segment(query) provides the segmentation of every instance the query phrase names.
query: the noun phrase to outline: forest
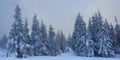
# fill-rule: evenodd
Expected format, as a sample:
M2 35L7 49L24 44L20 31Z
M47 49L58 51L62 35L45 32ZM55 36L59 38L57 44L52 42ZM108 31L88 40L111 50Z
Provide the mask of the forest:
M100 12L101 11L95 12L93 16L89 18L89 22L87 24L83 19L83 18L79 12L75 18L74 30L73 31L71 35L70 33L68 37L65 36L65 35L63 31L64 30L60 30L56 32L54 31L54 27L51 26L53 25L50 25L48 30L47 31L46 26L43 21L39 22L39 21L37 18L37 14L34 14L33 19L32 25L31 27L31 31L28 27L28 22L27 17L24 21L21 16L22 15L21 10L21 8L17 5L15 9L14 21L11 27L11 29L7 35L5 33L2 38L1 36L0 43L0 49L6 51L6 57L14 56L18 58L24 58L30 56L28 57L35 56L56 56L62 53L68 52L71 48L76 54L76 56L94 57L113 57L117 54L120 54L120 26L118 23L117 17L115 17L115 21L116 23L114 27L112 23L109 23L107 19L104 19ZM85 25L88 24L88 26Z

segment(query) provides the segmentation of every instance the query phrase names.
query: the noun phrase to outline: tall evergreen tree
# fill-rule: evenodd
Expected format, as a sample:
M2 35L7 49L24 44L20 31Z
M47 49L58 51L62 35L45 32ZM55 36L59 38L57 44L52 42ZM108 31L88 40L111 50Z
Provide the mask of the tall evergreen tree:
M73 33L72 38L72 48L77 54L78 55L83 56L84 55L84 51L83 53L84 50L83 48L85 45L85 41L86 29L86 25L82 17L82 15L81 17L79 12L78 15L77 15L75 24Z
M116 44L115 51L116 53L120 53L120 49L119 51L120 47L120 25L118 24L117 17L115 17L116 24L115 27L115 38L117 43Z
M91 33L87 30L85 38L85 46L83 48L84 52L83 50L84 54L84 56L91 57L95 56L94 55L94 43L91 36Z
M66 46L67 48L66 42L67 44L66 39L62 31L60 32L59 30L58 33L56 35L56 41L58 46L59 52L60 53L65 53L66 51Z
M112 41L111 41L114 48L116 47L117 42L115 36L115 30L112 24L110 24L110 30L109 28L110 32L110 36Z
M97 52L100 56L105 57L110 57L114 56L114 50L111 42L110 33L108 22L107 23L106 19L102 26L102 27L101 31L100 29L97 35L98 43L97 41L98 52Z
M23 44L24 42L23 43L24 38L24 34L23 29L24 31L23 27L23 23L21 19L21 12L20 14L21 8L20 10L19 6L17 6L15 11L15 15L14 16L15 20L12 26L12 28L10 32L9 37L10 40L8 42L9 46L8 44L8 50L11 52L17 53L17 57L20 58L24 57L23 56L23 51L22 50L24 46Z
M8 39L8 38L5 33L0 40L0 47L1 49L5 49L6 51L6 46Z
M64 54L66 51L67 43L66 45L67 41L66 43L66 38L63 33L63 31L61 31L60 38L60 42L59 40L60 45L60 49Z
M30 40L29 31L27 19L25 19L24 29L25 41L26 44L30 44Z
M97 43L99 40L98 38L97 40L99 33L99 32L102 28L102 26L103 20L101 15L99 11L97 14L96 12L94 16L91 16L93 17L89 20L89 24L88 29L90 32L91 34L92 32L91 36L92 34L92 39L94 42L95 46L94 51L95 51L95 55L98 55L98 51L99 47L98 47Z
M27 19L25 19L24 28L24 38L25 36L24 41L24 46L25 44L24 51L24 55L31 55L30 52L30 48L31 42L29 34L29 31Z
M53 56L56 56L59 52L57 44L55 40L55 33L53 27L50 25L48 33L48 37L49 49L50 52L48 53Z
M47 33L45 24L41 21L40 32L40 39L42 43L40 50L40 54L44 56L45 54L45 56L48 55L49 55L48 45L49 47L47 39Z
M36 56L41 55L40 52L40 48L42 43L40 39L40 31L39 22L38 22L36 14L35 14L33 19L32 30L31 37L32 41L32 45L30 50L31 50L32 55Z
M60 44L61 40L61 35L59 30L55 37L56 47L57 45L58 50L58 54L62 53L61 52L60 48L61 42Z

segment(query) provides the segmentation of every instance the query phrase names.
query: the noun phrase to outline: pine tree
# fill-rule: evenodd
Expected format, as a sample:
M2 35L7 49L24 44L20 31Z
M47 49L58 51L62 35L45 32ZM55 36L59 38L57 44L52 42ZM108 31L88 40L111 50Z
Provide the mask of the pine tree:
M35 14L33 19L32 30L31 36L32 42L31 40L32 43L30 44L32 44L30 48L32 48L30 50L32 54L32 55L37 56L41 55L40 52L41 45L42 43L40 39L40 31L39 22L38 22L36 14Z
M102 26L102 27L101 31L100 29L97 35L97 42L96 43L98 48L98 52L97 52L100 56L105 57L110 57L114 56L114 51L113 46L111 42L110 32L109 27L109 25L107 21L105 19L105 21Z
M116 44L115 51L116 53L120 53L120 49L119 51L120 47L120 25L118 24L117 17L115 17L116 24L115 27L115 38L117 43Z
M23 44L24 42L23 41L24 37L23 28L23 23L21 19L21 12L20 14L21 8L20 10L19 6L17 6L15 12L15 17L14 15L15 21L12 26L12 28L10 32L9 37L10 40L8 42L9 46L8 44L8 50L11 52L17 53L17 57L20 58L24 57L23 56L23 51L22 50L24 46Z
M49 48L49 52L50 50L49 54L52 56L56 56L59 52L56 41L55 40L55 33L53 27L50 25L48 33L49 33L48 36L48 40L49 46L48 44Z
M30 48L31 42L29 34L29 31L27 19L25 19L24 28L24 38L25 36L24 41L24 46L25 44L24 51L24 55L31 55L30 52Z
M98 55L98 48L99 50L97 43L99 40L98 38L97 40L99 33L99 32L102 28L102 26L103 20L101 15L99 11L97 14L96 12L94 16L91 16L93 17L89 19L89 23L88 30L90 31L92 39L94 42L95 46L94 51L95 51L95 55Z
M60 46L61 44L60 45L61 39L60 31L59 30L55 37L56 46L58 49L58 54L62 53L61 52Z
M27 19L25 19L24 29L25 41L26 44L30 44L30 40L29 31Z
M85 53L82 51L84 51L83 47L85 46L85 41L86 29L86 25L83 19L82 20L82 15L81 17L79 12L78 15L76 18L76 20L73 33L72 38L72 49L78 54L76 55L84 56Z
M114 48L116 47L117 42L115 36L115 30L112 24L111 23L109 29L110 27L109 31L110 29L110 36L112 41L111 41Z
M44 56L49 55L48 45L49 47L47 39L47 33L45 24L42 22L41 21L40 32L40 39L42 43L41 46L40 50L40 54Z
M5 33L0 40L0 48L6 50L6 46L8 39L8 38Z
M59 40L60 45L60 49L64 54L66 51L67 43L66 45L67 41L66 43L66 38L63 33L63 31L61 31L60 38L60 42Z
M94 55L94 43L91 37L91 33L88 31L86 32L85 41L85 46L83 48L84 52L83 50L84 54L84 56L91 57L95 56Z
M67 44L66 45L67 42L62 30L61 33L59 30L58 33L56 35L56 39L54 40L56 40L59 51L58 53L64 53L68 50L66 50Z

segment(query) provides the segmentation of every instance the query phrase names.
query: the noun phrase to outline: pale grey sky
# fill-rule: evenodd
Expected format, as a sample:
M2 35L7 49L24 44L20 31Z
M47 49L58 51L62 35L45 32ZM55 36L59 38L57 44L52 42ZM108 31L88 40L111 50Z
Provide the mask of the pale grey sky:
M25 18L27 18L29 22L30 27L31 29L31 27L33 16L36 12L38 18L41 22L42 19L47 26L47 29L49 25L52 24L55 29L56 32L59 29L64 31L65 35L67 35L72 32L74 26L75 18L78 12L80 12L83 17L83 18L87 24L88 22L89 17L91 17L95 12L96 11L100 10L101 13L104 18L109 19L107 20L111 23L114 23L114 16L117 16L118 20L120 19L120 6L119 8L120 4L120 0L0 0L0 38L4 33L8 34L11 28L11 26L14 20L13 15L14 17L15 8L17 4L20 5L20 6L22 10L22 16L23 22Z

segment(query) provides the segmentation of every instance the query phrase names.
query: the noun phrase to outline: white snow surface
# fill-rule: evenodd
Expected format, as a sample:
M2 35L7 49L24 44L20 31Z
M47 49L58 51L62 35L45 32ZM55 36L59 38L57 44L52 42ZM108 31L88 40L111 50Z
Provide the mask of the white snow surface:
M4 52L2 51L0 51L0 60L120 60L120 55L116 55L116 57L110 58L96 57L88 57L76 56L74 52L71 50L70 51L70 52L59 54L61 55L55 56L36 56L24 58L8 57L6 57Z

